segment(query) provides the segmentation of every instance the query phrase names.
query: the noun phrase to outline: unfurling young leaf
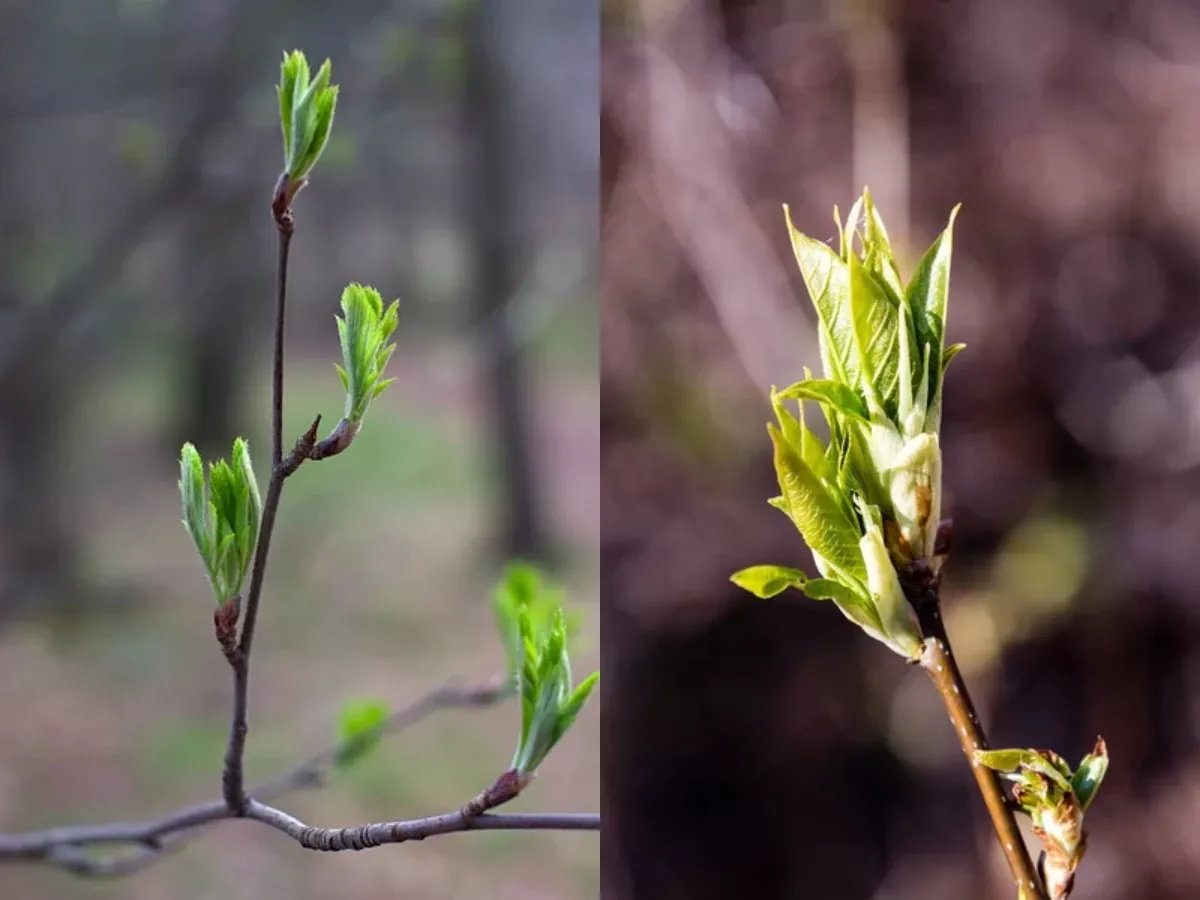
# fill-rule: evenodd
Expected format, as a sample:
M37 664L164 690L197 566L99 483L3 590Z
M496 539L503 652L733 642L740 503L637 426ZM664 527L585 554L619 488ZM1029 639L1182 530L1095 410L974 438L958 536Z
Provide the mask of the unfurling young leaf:
M839 414L868 425L870 414L866 404L858 393L842 383L826 379L811 379L795 383L779 392L778 396L784 399L799 399L812 400L830 407Z
M942 386L945 369L951 359L964 345L944 346L954 225L960 206L955 206L950 215L947 227L929 249L917 268L906 290L906 298L913 320L914 329L918 345L929 348L929 395L926 430L933 434L939 430L942 405Z
M763 565L746 568L730 576L733 583L760 598L767 599L774 597L791 587L803 589L809 580L805 574L800 570L783 566Z
M303 53L297 50L284 55L278 92L285 158L285 176L295 187L292 194L304 183L323 152L328 141L335 110L338 87L330 84L332 63L326 59L311 82L309 65Z
M1071 785L1084 811L1090 806L1107 771L1109 763L1107 748L1103 738L1098 738L1092 753L1085 756L1071 779Z
M1022 765L1029 765L1036 759L1037 755L1035 751L1018 749L1006 749L1002 750L979 750L974 753L975 760L984 766L998 772L1005 773L1015 773Z
M862 370L863 390L869 406L875 399L894 422L898 405L899 381L899 310L890 300L885 290L855 255L851 254L849 260L850 309L853 338Z
M344 767L356 762L377 745L381 739L390 714L388 705L382 700L368 698L348 701L342 705L338 723L338 741L335 753L335 764Z
M859 389L861 384L860 365L855 348L849 298L850 292L849 271L844 261L823 243L799 232L791 222L789 208L785 205L784 210L795 256L817 313L821 328L822 357L828 378L840 381L852 388Z
M198 553L208 570L212 553L209 530L206 521L206 495L202 460L196 448L190 442L183 445L180 458L181 474L179 484L183 509L183 522L196 547Z
M522 613L527 615L534 635L542 635L550 630L556 612L562 609L563 593L561 587L548 580L538 568L524 561L513 561L508 564L493 591L493 610L497 627L505 652L508 672L516 678L522 652L520 622ZM564 613L568 637L572 637L578 629L578 615Z
M893 304L898 306L904 291L886 228L868 190L864 189L862 197L864 226L862 237L863 249L863 264L867 271L875 277L888 294ZM853 228L856 223L852 220L848 225Z
M184 444L181 453L181 476L179 484L183 509L183 522L203 563L218 604L224 604L238 595L252 563L261 515L261 501L246 442L239 438L234 441L232 456L233 466L223 460L210 465L206 492L202 461L194 446L189 443Z
M920 657L922 643L920 631L908 602L904 595L879 526L872 522L860 541L860 550L866 565L868 589L880 623L880 635L875 635L897 653L910 659Z
M344 419L355 426L360 424L370 404L394 379L383 379L382 374L397 345L387 343L398 323L398 299L385 309L378 291L353 282L344 289L341 300L343 316L336 319L343 360L342 365L336 367L341 381L347 393Z
M515 614L517 633L516 680L521 704L521 726L517 745L510 767L521 778L532 777L541 763L573 723L599 679L599 672L592 673L575 688L573 684L567 646L568 636L565 616L561 608L555 609L548 623L536 623L532 611L533 603L520 604Z
M858 524L846 515L844 508L787 443L778 429L769 425L769 430L774 447L776 472L788 512L810 548L839 569L865 581L866 571L858 546L861 531Z
M1087 841L1083 825L1084 813L1094 798L1108 765L1107 748L1102 738L1098 738L1093 752L1084 757L1074 774L1063 758L1052 751L1013 749L974 752L976 763L1006 774L1015 784L1013 794L1019 808L1031 817L1034 832L1045 848L1038 867L1051 900L1065 900L1071 890L1075 872L1086 851Z
M813 580L785 567L756 567L737 573L733 581L761 596L774 596L792 585L815 597L833 599L845 616L900 654L912 659L918 648L919 634L900 586L899 570L922 562L936 576L946 556L935 552L941 509L941 452L938 439L942 371L959 346L943 346L954 215L907 285L903 282L882 216L865 188L844 222L834 210L839 236L838 251L798 231L784 207L792 248L817 314L823 378L814 379L806 368L804 379L779 392L772 387L771 402L779 424L769 426L781 495L770 502L789 516L811 549L823 579ZM827 446L804 425L805 400L817 401L830 428ZM784 405L787 400L799 400L799 418Z

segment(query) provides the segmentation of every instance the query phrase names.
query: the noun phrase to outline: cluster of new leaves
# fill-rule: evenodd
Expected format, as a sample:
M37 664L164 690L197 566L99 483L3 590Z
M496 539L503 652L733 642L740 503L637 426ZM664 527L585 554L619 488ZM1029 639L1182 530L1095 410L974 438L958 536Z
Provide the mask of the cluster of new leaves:
M1063 758L1052 751L1011 749L974 752L977 763L1002 773L1014 783L1013 795L1020 809L1031 817L1035 833L1046 850L1039 864L1041 876L1052 900L1060 900L1070 893L1075 871L1086 850L1086 835L1083 829L1083 816L1093 800L1108 768L1109 759L1105 742L1099 737L1092 752L1085 756L1074 773Z
M902 656L914 658L920 653L920 636L899 584L896 568L923 559L935 570L941 564L934 551L941 506L941 455L938 442L943 374L947 363L962 345L945 349L944 337L954 214L906 284L901 278L886 229L866 190L843 225L834 211L840 237L839 251L796 230L785 207L794 252L817 313L824 378L814 379L806 368L804 380L770 396L779 425L768 425L781 495L770 502L790 517L810 548L822 578L783 566L756 566L733 575L734 582L763 598L795 586L813 598L832 600L847 617ZM807 426L803 410L806 399L818 403L830 431L825 444ZM788 409L788 401L797 401L797 416Z
M506 675L521 700L521 730L510 768L523 778L530 777L574 722L598 680L598 673L593 673L577 686L573 685L567 643L577 629L577 616L563 610L564 590L544 577L537 567L518 561L507 565L493 591L493 611L506 658ZM340 713L336 763L345 767L357 761L379 743L390 713L386 704L376 699L365 698L346 702Z
M320 67L315 78L310 78L310 69L304 53L297 50L284 56L278 93L285 154L285 173L289 181L298 186L304 182L324 150L329 138L336 105L338 87L330 84L332 63L327 59Z
M232 447L232 464L222 460L210 465L207 487L200 454L191 443L185 443L182 449L180 463L181 475L179 484L183 510L183 522L203 563L218 604L223 604L239 595L253 559L262 507L259 491L252 467L247 442L238 437Z
M510 674L513 678L521 703L521 731L510 768L523 776L533 776L540 764L574 722L599 679L599 673L593 672L576 687L573 683L568 650L568 638L575 628L562 607L562 590L546 581L537 568L518 561L508 566L494 592L493 607Z
M342 384L347 394L344 419L354 427L360 424L371 401L396 379L382 379L384 369L397 345L387 343L397 326L398 318L398 299L385 309L379 291L353 282L344 289L341 299L342 317L336 319L343 360L343 365L335 365Z

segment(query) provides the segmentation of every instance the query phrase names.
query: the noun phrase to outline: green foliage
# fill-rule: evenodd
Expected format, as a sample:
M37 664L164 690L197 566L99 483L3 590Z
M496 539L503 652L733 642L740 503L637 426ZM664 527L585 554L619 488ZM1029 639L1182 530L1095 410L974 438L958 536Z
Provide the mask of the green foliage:
M372 698L365 698L346 701L340 710L338 722L338 742L335 754L335 764L344 767L355 763L378 745L383 735L390 713L389 707L384 701Z
M1091 804L1108 769L1109 759L1106 746L1103 740L1098 740L1093 752L1084 757L1076 771L1071 777L1071 787L1085 811Z
M345 419L354 424L361 423L371 402L395 379L381 379L382 373L397 345L386 343L397 327L399 301L394 301L385 311L379 291L353 282L344 289L341 300L343 317L336 319L344 365L335 365L346 393Z
M510 767L521 775L534 775L541 763L574 722L598 681L599 673L593 672L574 688L567 649L567 630L563 613L560 609L555 611L549 627L538 633L527 610L519 614L520 654L518 673L518 688L522 712L520 737Z
M208 482L206 486L201 458L192 443L185 443L181 451L179 484L183 513L183 522L204 565L218 605L238 596L252 562L262 510L262 504L247 445L241 437L233 441L232 464L223 460L210 464Z
M744 569L731 576L733 583L763 599L771 598L783 592L790 587L804 589L810 579L800 570L784 566L762 565Z
M576 687L573 683L567 641L577 627L568 618L561 605L563 594L560 588L546 581L537 568L525 562L513 562L507 566L493 594L493 608L508 666L521 700L521 730L511 768L523 775L532 775L573 723L599 678L599 673L592 673Z
M775 469L784 500L786 512L801 533L809 547L835 568L861 580L867 573L858 547L861 527L836 495L836 486L821 480L803 460L797 449L789 444L781 431L772 425L769 432L774 448Z
M906 285L901 276L884 222L866 189L843 224L835 209L840 244L837 251L795 229L785 205L785 216L794 253L816 311L823 378L815 378L805 369L805 379L770 395L778 426L769 426L781 496L770 502L789 516L812 551L824 583L817 585L800 572L784 581L768 579L766 566L740 572L733 580L757 594L774 595L791 586L832 599L847 617L897 652L911 659L919 654L919 634L900 587L896 568L923 559L936 571L942 561L933 553L941 506L941 455L937 437L944 366L958 348L944 348L944 331L954 215ZM829 442L824 444L804 423L804 402L817 402L829 426ZM798 416L787 407L796 400Z
M1013 793L1018 807L1032 819L1034 831L1046 849L1042 870L1051 898L1065 897L1070 888L1072 877L1086 849L1086 835L1083 829L1084 813L1093 801L1108 768L1109 760L1105 741L1099 737L1092 751L1082 759L1074 773L1064 759L1053 751L1014 749L975 751L975 762L1002 773L1015 783Z
M516 680L519 674L522 649L520 624L522 616L527 617L534 634L540 637L552 628L555 614L563 609L564 591L560 586L552 582L535 566L523 561L513 561L507 565L493 591L493 610L497 627L506 656L507 672ZM579 626L579 615L563 612L569 638L576 634Z
M309 65L302 51L296 50L284 56L281 71L281 81L277 88L284 143L285 171L291 182L304 182L324 150L329 137L336 106L338 86L330 85L331 63L327 58L314 78L310 77Z
M955 209L945 230L926 254L907 286L903 284L883 221L866 190L843 227L839 219L840 252L798 232L784 209L796 257L817 311L825 381L803 381L783 391L785 398L816 400L838 427L831 429L852 444L854 473L869 502L881 508L886 518L898 520L907 546L888 547L905 559L930 557L940 511L940 476L934 484L931 454L924 453L921 468L910 467L921 491L931 494L919 504L924 513L911 522L896 516L895 505L914 507L912 479L896 485L901 468L899 457L909 443L922 434L936 436L940 423L942 376L947 361L960 348L945 349L944 337Z

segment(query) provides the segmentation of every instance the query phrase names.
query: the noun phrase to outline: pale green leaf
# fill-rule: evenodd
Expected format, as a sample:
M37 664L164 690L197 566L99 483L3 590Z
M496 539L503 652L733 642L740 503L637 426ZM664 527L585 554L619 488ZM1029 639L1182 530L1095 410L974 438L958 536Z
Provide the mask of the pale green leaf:
M1001 750L976 750L973 755L980 764L995 771L1006 773L1014 772L1023 765L1028 766L1036 760L1037 755L1034 751L1018 749L1003 749Z
M309 145L306 149L304 159L300 166L299 178L307 176L315 166L327 146L334 117L339 87L333 86L326 89L316 97L313 111L314 125Z
M864 226L863 242L864 250L862 262L865 268L879 281L895 304L899 305L905 292L895 262L892 248L888 234L878 210L875 206L868 190L864 188L863 194Z
M252 533L256 537L262 510L262 502L259 489L252 464L248 444L244 439L239 437L234 442L232 453L233 462L239 474L239 479L246 497L248 510L247 525Z
M771 402L785 438L799 454L801 458L821 480L831 480L836 473L826 458L825 450L820 441L805 425L803 403L799 404L799 418L792 416L785 406L784 401L773 386L771 392Z
M872 274L867 271L857 257L852 255L849 261L850 307L854 340L863 379L863 389L869 400L871 387L887 414L894 418L897 412L899 385L899 310Z
M788 444L776 427L768 426L773 443L776 472L789 514L810 548L842 569L861 579L865 579L865 569L858 548L859 526L847 516L842 505Z
M290 152L292 129L293 106L295 95L295 68L289 54L284 53L283 61L281 65L281 78L277 89L285 155Z
M202 459L192 443L185 443L181 449L180 466L181 475L179 483L183 513L183 521L206 568L210 568L211 552L211 538L205 516L206 499Z
M957 343L946 347L942 356L941 369L944 372L952 359L967 346L965 343Z
M376 383L370 394L372 400L379 396L390 384L394 383L397 379L393 377L393 378L384 379Z
M844 262L848 261L850 255L854 254L853 240L858 231L859 224L862 217L862 211L864 200L863 196L859 195L852 204L845 223L840 228L839 257Z
M846 385L833 380L821 379L813 379L795 383L778 393L782 399L807 399L832 407L841 414L865 423L869 422L869 414L866 404L858 393Z
M801 570L784 566L770 565L758 565L741 570L731 575L731 582L760 598L767 599L777 596L790 587L802 589L809 580Z
M557 719L556 736L556 741L562 737L574 722L593 691L599 680L599 672L593 672L583 680L560 708Z
M933 350L930 369L931 406L939 390L944 363L942 352L944 343L953 241L953 228L960 206L955 206L951 213L947 227L933 243L919 264L906 289L906 300L913 317L915 331L920 345L932 344Z
M834 601L840 606L861 606L865 600L849 587L835 580L824 578L814 578L807 581L802 588L803 592L812 599Z
M861 377L859 360L856 353L850 311L850 278L846 264L826 245L799 232L791 221L789 208L784 206L785 216L795 256L821 324L821 339L826 345L826 377L843 380L852 387L859 386Z

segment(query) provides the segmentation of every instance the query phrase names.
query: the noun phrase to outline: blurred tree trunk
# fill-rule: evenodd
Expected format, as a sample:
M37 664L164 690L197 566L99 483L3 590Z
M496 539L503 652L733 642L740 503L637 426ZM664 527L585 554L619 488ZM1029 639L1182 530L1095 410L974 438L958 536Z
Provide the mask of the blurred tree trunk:
M203 205L186 227L182 266L189 274L185 281L190 292L184 329L179 391L171 452L176 452L185 440L194 443L205 458L227 455L232 439L239 430L238 408L241 397L237 386L246 383L249 342L266 320L261 311L267 308L268 286L258 275L261 258L249 250L257 241L257 226L263 221L261 197L247 186L233 183L210 183L204 192Z
M228 100L239 82L235 37L243 33L234 3L197 3L205 21L193 17L184 23L195 50L181 65L205 76L188 83L191 103L171 105L186 112L174 135L176 144L163 171L141 187L123 210L100 220L84 242L92 246L81 263L64 266L50 291L39 295L16 280L30 238L52 227L53 213L43 219L22 210L24 185L14 179L0 182L0 335L5 339L0 371L0 523L0 618L20 613L81 610L109 597L126 603L129 592L85 583L80 576L81 537L73 526L72 448L63 437L71 422L78 388L86 386L98 359L98 326L92 320L72 348L65 348L63 338L85 312L117 322L112 304L97 301L103 291L123 278L122 266L164 214L187 199L186 192L201 164L205 145L223 119ZM41 6L0 7L0 108L39 112L39 87L24 76L36 64L38 49L57 38L55 17L40 19ZM12 127L0 130L16 144L26 132ZM87 114L91 100L70 114ZM11 146L0 143L0 157Z
M0 621L49 606L60 606L77 598L78 544L70 525L60 430L69 419L70 407L65 375L58 359L27 354L0 379L0 409L4 410L5 427L0 432L0 538Z
M60 360L53 354L39 353L37 348L21 348L6 371L0 374L0 514L0 622L25 613L48 601L63 600L72 594L78 547L69 522L59 431L70 414L70 394L65 390L67 378ZM18 326L26 310L17 281L20 250L36 227L12 185L0 179L0 331ZM36 44L37 20L25 10L6 8L0 20L0 107L18 109L24 82L18 75L24 63L22 47ZM0 143L0 174L13 146L4 141ZM0 129L15 143L17 129Z
M538 490L533 471L530 411L520 352L513 342L509 305L518 287L518 264L524 232L515 190L518 182L510 124L513 107L505 63L503 3L476 3L464 17L466 69L462 97L462 109L468 145L467 206L475 260L473 319L478 336L485 401L493 434L501 496L500 550L507 556L539 560L546 556L547 544Z

